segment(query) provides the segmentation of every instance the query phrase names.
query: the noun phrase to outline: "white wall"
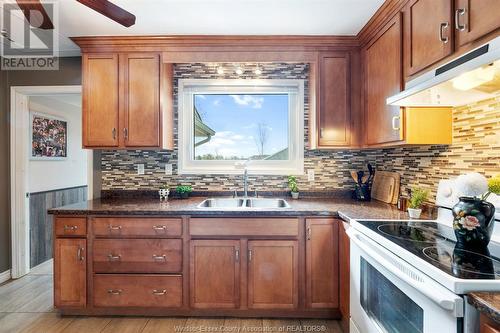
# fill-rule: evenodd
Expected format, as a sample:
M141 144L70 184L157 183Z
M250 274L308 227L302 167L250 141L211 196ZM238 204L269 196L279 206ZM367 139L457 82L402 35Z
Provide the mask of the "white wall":
M68 132L68 157L64 160L49 161L35 160L29 160L28 165L29 174L28 191L32 193L78 186L87 185L87 150L82 149L82 119L81 106L72 102L81 99L80 95L74 95L73 98L64 98L56 96L42 96L30 97L29 104L30 112L36 112L59 117L67 120Z

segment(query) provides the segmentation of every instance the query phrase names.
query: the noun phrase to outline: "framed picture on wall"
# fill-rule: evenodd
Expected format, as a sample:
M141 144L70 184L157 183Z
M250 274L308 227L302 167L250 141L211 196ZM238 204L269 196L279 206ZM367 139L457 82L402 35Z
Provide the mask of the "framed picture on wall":
M30 134L31 150L30 159L35 160L63 160L67 158L67 154L68 128L66 120L50 115L32 112L30 115Z

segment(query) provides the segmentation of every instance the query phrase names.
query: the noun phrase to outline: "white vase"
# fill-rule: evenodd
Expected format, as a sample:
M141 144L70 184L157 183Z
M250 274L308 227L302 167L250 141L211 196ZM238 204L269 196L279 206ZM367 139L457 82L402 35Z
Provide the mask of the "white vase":
M408 208L408 213L410 218L416 218L416 219L420 218L421 213L422 211L422 209L420 209Z
M299 192L291 192L291 195L293 199L298 199L299 197Z

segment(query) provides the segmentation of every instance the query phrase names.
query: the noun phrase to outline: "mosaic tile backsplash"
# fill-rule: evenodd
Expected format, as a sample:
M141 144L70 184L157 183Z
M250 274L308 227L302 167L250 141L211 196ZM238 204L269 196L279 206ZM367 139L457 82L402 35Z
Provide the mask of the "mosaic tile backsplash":
M453 144L449 146L428 146L362 150L306 150L304 158L305 169L314 169L315 181L309 182L306 175L297 178L301 191L328 191L353 188L353 182L349 174L350 170L366 169L368 161L381 170L400 172L402 179L402 190L416 185L428 188L434 195L439 179L452 177L468 171L475 171L491 176L500 172L500 95L492 99L454 109L453 114ZM174 151L126 150L108 150L102 152L102 190L154 190L164 183L174 187L180 184L191 185L197 191L222 191L242 188L242 177L238 175L177 175L177 113L176 111L174 133L175 147ZM174 68L174 107L177 111L177 83L179 78L235 78L255 79L253 71L258 65L263 71L259 78L290 79L304 79L306 83L305 110L305 143L308 135L308 110L309 106L307 92L308 64L273 63L260 65L254 64L244 64L245 73L240 76L234 75L233 64L222 64L227 69L223 75L217 74L217 65L197 64L176 64ZM281 176L249 176L249 186L252 191L287 190L286 175ZM173 165L174 175L165 175L164 171L166 162ZM137 175L135 164L145 164L145 175Z

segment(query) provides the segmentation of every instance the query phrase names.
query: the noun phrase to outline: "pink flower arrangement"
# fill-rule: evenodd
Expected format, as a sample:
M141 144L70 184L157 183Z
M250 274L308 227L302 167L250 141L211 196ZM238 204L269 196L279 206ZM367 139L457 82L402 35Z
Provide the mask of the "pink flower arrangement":
M470 231L480 226L479 220L476 217L472 216L467 216L465 217L461 217L459 220L459 222L463 227L464 228Z

